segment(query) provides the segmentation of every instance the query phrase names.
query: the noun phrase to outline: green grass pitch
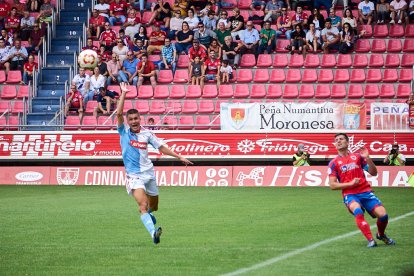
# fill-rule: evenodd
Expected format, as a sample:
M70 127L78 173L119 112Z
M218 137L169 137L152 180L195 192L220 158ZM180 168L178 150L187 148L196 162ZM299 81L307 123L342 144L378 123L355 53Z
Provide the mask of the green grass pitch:
M164 231L159 245L154 245L140 220L134 200L126 194L124 187L0 186L0 275L218 275L233 272L291 252L318 242L357 230L353 218L343 206L340 192L322 188L193 188L161 187L160 192L160 209L155 214ZM329 243L256 270L250 271L244 275L397 275L414 270L414 215L388 224L388 234L397 241L397 246L385 246L381 241L378 248L366 249L366 242L361 233ZM383 201L391 219L414 211L414 188L377 188L375 193ZM368 218L370 225L375 223L374 219Z

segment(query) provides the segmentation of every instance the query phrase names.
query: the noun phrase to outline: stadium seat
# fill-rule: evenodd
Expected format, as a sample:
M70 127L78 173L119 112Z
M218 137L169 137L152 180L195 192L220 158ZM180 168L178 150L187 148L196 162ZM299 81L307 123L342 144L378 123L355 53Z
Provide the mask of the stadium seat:
M302 82L309 83L315 83L317 80L317 73L315 69L307 69L303 71Z
M302 84L300 88L299 95L299 99L309 99L314 97L315 96L315 92L313 84Z
M178 129L189 130L193 129L195 124L193 116L187 115L185 116L180 116L178 123L179 124Z
M151 17L152 13L149 11L144 11L144 13L142 15L142 20L141 18L142 23L146 24L147 23L148 23Z
M166 109L165 104L163 100L152 100L149 107L149 113L152 114L162 114L166 112Z
M218 92L217 87L216 85L205 85L203 89L202 96L202 98L216 98L218 96Z
M414 54L410 54L404 53L402 56L401 62L401 66L404 67L412 67L414 64Z
M198 105L196 100L184 100L182 106L182 113L189 114L193 114L198 112Z
M409 68L410 69L401 69L400 72L398 80L400 82L411 82L413 79L413 69Z
M282 97L288 99L293 99L297 98L299 93L298 88L296 84L286 84L284 87L283 93Z
M251 88L250 98L258 98L262 99L266 97L266 86L263 84L253 84Z
M181 113L182 111L181 101L177 100L170 100L166 101L166 112L174 114Z
M173 80L173 75L171 70L160 70L158 74L157 82L160 83L171 83Z
M210 123L211 127L209 127L213 130L219 130L221 129L220 116L218 115L214 116L213 115Z
M24 107L24 102L21 100L14 100L12 103L12 113L15 114L22 113L26 113L26 111Z
M384 62L383 55L381 54L371 54L370 56L369 63L369 67L382 67L384 66Z
M398 54L387 54L386 56L385 63L385 67L390 68L399 67L400 65L400 58Z
M269 81L269 74L267 69L256 69L254 75L253 81L255 82L264 83Z
M301 74L300 69L289 69L287 72L286 78L286 82L291 83L297 83L301 81Z
M352 66L352 62L351 55L343 54L338 54L337 67L340 68L350 68Z
M133 108L133 104L131 100L127 100L124 102L123 113L126 113L128 110Z
M6 84L7 83L20 83L22 80L22 75L21 71L17 70L10 70L7 76Z
M353 99L361 99L363 96L364 95L362 85L360 84L350 84L348 88L348 98Z
M233 96L233 86L230 84L223 84L219 86L218 97L219 98L232 98Z
M153 94L154 99L165 99L169 97L169 90L168 86L157 85L154 90L154 96Z
M18 99L27 98L29 97L30 87L29 85L20 85L17 92L17 96L16 96Z
M188 85L186 94L186 98L200 98L202 93L201 90L200 86L196 85Z
M173 78L173 82L176 83L188 83L189 78L188 71L189 70L184 69L182 70L176 70Z
M281 39L277 39L276 44L276 52L279 53L287 53L290 51L285 48L290 45L290 41L289 40Z
M360 25L358 28L358 33L359 33L363 30L365 30L364 39L372 37L373 33L373 30L371 25Z
M195 129L200 130L205 130L210 128L210 119L209 115L198 115L196 116L195 125Z
M242 10L246 9L250 9L251 1L249 0L239 0L238 4L238 8Z
M404 43L402 51L405 52L414 52L414 39L407 39L403 41L405 42Z
M371 51L374 53L384 53L386 50L386 41L383 39L374 39L372 43L372 46ZM361 39L357 41L366 41Z
M396 24L392 24L394 25L390 25L389 36L391 37L400 38L404 36L404 27L402 25Z
M80 124L81 125L79 116L69 116L65 119L65 123L64 130L78 130L80 128ZM0 124L1 126L1 122Z
M380 97L379 96L379 90L377 84L367 84L365 87L364 94L364 98L368 99L372 99Z
M364 69L352 69L350 79L351 82L365 82L366 78Z
M148 114L149 112L149 104L147 100L138 100L136 101L135 102L135 107L139 112L141 114Z
M162 121L162 122L165 127L166 123L168 125L167 128L170 129L176 129L178 122L177 117L175 116L165 116Z
M249 11L245 10L240 10L240 14L243 18L245 23L248 21L248 17L251 15L249 15Z
M253 78L252 75L252 70L250 69L239 69L238 72L237 77L237 81L239 82L243 82L247 83L251 82Z
M287 67L288 63L288 60L287 55L283 54L276 54L274 57L272 65L276 68L282 68Z
M186 95L186 94L185 90L184 85L175 84L171 86L171 91L169 97L175 99L180 99L185 97Z
M5 86L1 87L1 93L0 97L3 99L12 99L16 98L17 94L16 86L14 85L3 85Z
M397 98L401 98L408 99L408 98L411 93L411 84L398 84L397 91Z
M102 130L109 130L115 127L115 126L112 120L113 119L108 116L99 116L97 122L97 129Z
M256 66L259 67L263 67L267 68L271 66L272 64L272 56L269 54L259 54L258 57Z
M388 36L388 29L387 25L375 25L374 28L373 36L377 38L384 38Z
M4 70L0 70L0 83L4 83L6 80L6 75Z
M355 52L360 53L369 53L367 52L371 51L371 45L369 40L367 39L358 39L355 45ZM373 46L374 48L374 45Z
M329 82L329 83L333 81L333 76L332 69L321 69L319 72L318 78L318 82L323 82L321 83Z
M221 103L226 103L229 101L225 100L216 100L214 107L214 113L216 113L220 114L220 111Z
M82 124L81 129L86 130L92 130L96 129L97 124L97 120L95 116L84 116L82 120Z
M307 54L306 57L304 64L305 67L308 68L314 68L319 67L320 64L319 55L315 54Z
M366 81L372 83L377 83L382 81L382 77L381 70L379 69L369 69L367 73L367 76Z
M331 98L336 99L341 99L345 98L347 93L346 90L345 84L333 84L332 87L331 94Z
M322 57L321 67L324 68L331 68L336 66L336 54L323 54Z
M389 39L388 42L387 48L387 52L400 53L402 49L402 45L401 40L397 39Z
M295 55L291 55L289 63L289 67L293 67L295 68L302 67L304 63L304 59L303 55L299 55L293 54Z
M271 69L271 71L270 82L275 83L281 83L285 81L285 73L283 69Z
M385 69L384 72L383 82L389 82L393 83L398 81L398 74L396 69Z
M7 123L6 116L2 116L1 118L0 116L0 131L5 130L6 128Z
M331 92L329 84L318 84L316 88L315 97L315 98L320 99L325 99L330 98L331 94Z
M95 109L98 105L97 101L91 100L87 102L85 112L87 114L92 114Z
M405 37L414 37L414 24L407 24L405 30Z
M11 101L6 100L2 100L1 102L0 100L0 115L6 111L11 113L12 110L11 105Z
M189 66L189 57L188 55L184 55L180 54L178 58L177 65L178 68L188 68Z
M349 82L349 80L350 78L348 69L336 69L335 73L334 82L337 83Z
M154 94L153 89L154 88L150 85L140 85L138 89L138 94L137 98L142 99L148 99L152 98Z
M256 66L256 61L255 56L256 55L247 53L243 55L242 55L240 63L241 68L242 67L246 67L251 68L255 66Z
M234 98L248 98L250 96L250 92L249 87L247 84L236 84L234 90Z
M353 67L355 67L364 68L368 66L368 60L366 55L364 54L355 54L353 63Z
M395 93L394 86L393 84L383 84L381 85L380 94L380 98L393 98L395 97Z
M279 98L281 97L283 93L282 90L282 86L278 84L272 84L268 86L266 98L269 99L274 99Z
M8 130L18 130L19 128L20 123L19 116L13 115L11 116L9 116L8 121Z
M198 113L208 113L206 114L214 113L214 104L213 100L207 99L209 100L200 100L198 109Z

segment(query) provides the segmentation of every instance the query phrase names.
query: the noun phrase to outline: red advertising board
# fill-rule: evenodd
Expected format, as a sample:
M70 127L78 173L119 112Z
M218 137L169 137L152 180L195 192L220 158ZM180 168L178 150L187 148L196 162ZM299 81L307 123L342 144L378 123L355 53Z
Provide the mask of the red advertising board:
M323 166L296 167L288 166L221 166L161 167L155 167L158 186L179 186L190 187L194 186L211 187L218 186L249 187L323 187L328 185L327 167ZM111 186L125 186L126 180L125 172L122 166L116 167L2 167L0 174L0 184L23 185L88 185ZM382 166L378 167L378 176L374 177L367 175L367 179L373 187L411 187L407 182L409 177L414 170L414 166L396 167L392 166L388 167Z
M215 159L227 158L238 159L255 158L266 159L277 158L290 160L299 143L305 144L305 150L315 158L332 158L336 156L337 152L333 144L333 133L251 133L237 132L233 133L213 132L202 132L168 133L161 132L155 134L161 139L173 150L189 158L206 159L204 158ZM45 134L20 132L0 134L0 160L21 159L25 160L76 159L91 160L104 159L121 160L121 152L119 137L116 132L53 132ZM408 158L414 158L414 141L412 133L355 132L354 132L349 134L350 140L350 151L354 152L363 147L368 148L372 157L383 158L391 149L392 144L396 141L400 146L400 152ZM160 157L157 150L149 148L151 158L155 159Z

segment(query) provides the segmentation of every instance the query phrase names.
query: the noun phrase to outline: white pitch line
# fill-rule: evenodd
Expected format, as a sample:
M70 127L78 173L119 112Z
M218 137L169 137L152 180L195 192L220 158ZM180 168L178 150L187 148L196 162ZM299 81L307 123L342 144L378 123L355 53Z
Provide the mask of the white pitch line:
M279 262L286 259L300 254L304 252L312 250L323 245L355 235L361 232L358 229L357 231L353 231L345 234L333 237L310 245L302 248L297 249L282 255L267 260L256 264L246 268L242 268L238 270L228 273L221 275L224 276L230 276L239 275L245 273L265 267ZM392 222L400 220L410 216L414 215L414 211L402 215L389 220L389 222ZM376 228L376 224L370 227L372 229Z

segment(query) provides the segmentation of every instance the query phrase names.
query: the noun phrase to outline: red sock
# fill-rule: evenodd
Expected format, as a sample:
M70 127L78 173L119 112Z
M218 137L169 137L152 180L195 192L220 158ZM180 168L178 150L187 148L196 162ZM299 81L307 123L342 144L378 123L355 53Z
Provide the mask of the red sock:
M364 236L365 236L367 240L371 240L373 239L369 224L366 221L363 214L358 214L355 216L355 220L358 227L361 231Z
M385 230L387 226L388 222L388 217L387 215L385 216L377 219L377 226L379 235L383 236L385 234Z

